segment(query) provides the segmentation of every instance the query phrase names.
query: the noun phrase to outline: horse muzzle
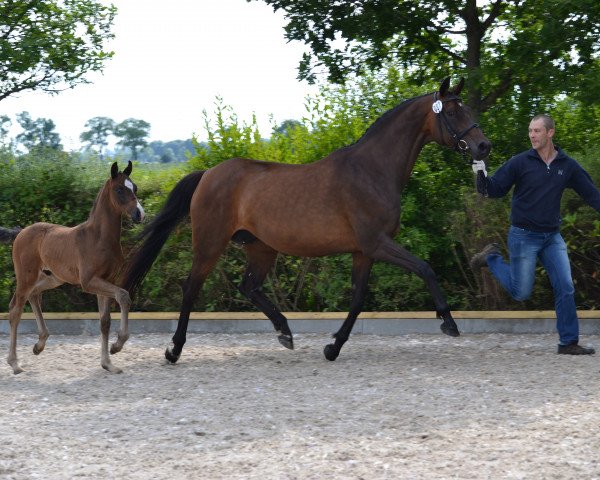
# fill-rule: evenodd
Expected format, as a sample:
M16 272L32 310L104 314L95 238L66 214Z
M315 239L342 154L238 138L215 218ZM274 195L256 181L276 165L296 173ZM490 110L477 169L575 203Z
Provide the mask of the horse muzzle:
M474 160L482 160L488 157L490 153L492 146L490 141L486 139L481 141L475 145L475 148L470 148L472 156Z
M130 216L133 222L136 223L140 223L144 220L145 216L145 212L142 206L138 203L135 208L131 213L130 211Z

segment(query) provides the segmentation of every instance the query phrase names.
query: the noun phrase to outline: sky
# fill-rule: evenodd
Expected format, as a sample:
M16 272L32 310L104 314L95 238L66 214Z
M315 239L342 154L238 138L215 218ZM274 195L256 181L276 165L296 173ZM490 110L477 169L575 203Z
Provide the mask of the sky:
M13 134L20 131L15 117L18 112L28 111L33 119L46 118L53 120L66 150L79 149L79 136L85 129L85 123L93 117L104 116L120 122L128 118L144 119L151 125L149 141L189 140L194 134L201 140L206 139L202 111L213 112L217 96L221 97L226 105L230 105L240 120L250 122L252 114L256 114L261 134L267 137L270 131L270 116L278 123L287 119L300 119L305 113L305 98L317 89L297 79L297 66L306 47L298 42L288 43L284 37L284 15L262 2L237 0L112 0L119 10L113 28L116 38L106 46L116 54L108 62L102 74L90 74L86 77L93 82L52 96L41 92L21 93L0 102L0 114L7 114L13 122Z

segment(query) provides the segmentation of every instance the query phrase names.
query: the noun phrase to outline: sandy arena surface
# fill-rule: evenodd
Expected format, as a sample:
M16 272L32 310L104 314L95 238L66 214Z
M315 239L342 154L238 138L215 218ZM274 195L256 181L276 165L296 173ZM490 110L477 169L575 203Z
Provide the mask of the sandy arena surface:
M114 364L124 369L124 374L112 375L100 368L99 336L51 336L44 352L36 358L30 351L37 337L20 335L18 354L25 372L15 377L6 362L8 336L0 335L0 478L5 479L337 479L481 479L485 478L600 479L600 357L557 356L555 335L466 335L456 339L440 335L375 336L357 335L351 338L336 362L325 361L321 349L331 340L325 335L295 335L296 351L286 351L270 334L191 334L178 365L167 365L162 354L171 337L167 334L133 335L122 352L112 358ZM581 343L600 347L600 337L585 337Z

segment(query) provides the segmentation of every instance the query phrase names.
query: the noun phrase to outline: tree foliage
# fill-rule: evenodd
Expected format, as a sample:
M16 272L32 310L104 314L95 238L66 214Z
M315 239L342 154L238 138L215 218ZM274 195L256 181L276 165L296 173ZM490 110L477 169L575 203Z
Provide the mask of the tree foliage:
M115 136L121 139L116 143L121 147L130 149L134 160L138 158L139 149L146 147L148 145L147 138L149 136L150 124L144 120L129 118L116 125L113 132Z
M0 100L17 93L28 90L40 90L51 93L56 93L67 88L71 88L80 83L87 83L85 76L88 72L101 71L106 61L112 56L112 52L105 51L105 43L114 37L110 30L116 11L114 6L106 6L103 2L90 0L38 0L34 1L12 0L5 0L0 3Z
M105 117L94 117L86 122L85 126L86 130L80 134L80 140L85 143L87 143L90 148L97 147L101 158L103 158L104 151L108 145L108 139L114 132L116 124L111 118Z
M487 111L499 102L514 99L531 110L538 107L541 101L551 99L558 93L568 94L590 102L594 100L590 94L600 88L600 65L598 58L600 43L600 3L596 0L491 0L483 3L472 0L356 0L344 2L315 0L260 0L285 13L286 21L286 39L304 42L310 47L310 53L305 54L299 66L299 77L313 81L322 73L333 82L342 82L351 75L391 65L405 69L414 84L437 82L448 73L466 76L468 95L467 103L478 113Z
M17 115L17 120L23 131L16 136L16 141L22 145L31 152L34 148L49 148L57 150L63 149L60 140L60 136L55 130L56 127L53 120L44 118L40 118L33 120L28 112L22 112Z

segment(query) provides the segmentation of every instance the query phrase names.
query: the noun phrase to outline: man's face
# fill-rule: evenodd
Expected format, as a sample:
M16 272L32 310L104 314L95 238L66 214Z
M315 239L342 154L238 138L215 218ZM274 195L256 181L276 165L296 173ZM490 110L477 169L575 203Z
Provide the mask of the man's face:
M554 134L554 129L547 130L542 119L532 120L529 126L529 136L532 147L536 150L544 149L551 140Z

